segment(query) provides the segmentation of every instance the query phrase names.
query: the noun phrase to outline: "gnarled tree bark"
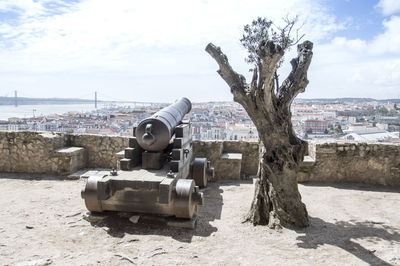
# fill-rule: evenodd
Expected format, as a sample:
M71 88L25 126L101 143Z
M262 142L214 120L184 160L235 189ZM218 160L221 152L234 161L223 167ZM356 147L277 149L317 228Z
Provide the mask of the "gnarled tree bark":
M245 78L232 69L225 54L217 47L211 43L207 45L206 50L216 61L219 66L218 72L230 87L235 101L241 104L245 109L257 128L260 139L259 166L254 198L249 212L245 220L256 224L266 224L272 228L283 226L305 227L309 225L309 220L305 204L301 200L301 196L298 190L297 175L300 163L303 159L307 144L296 136L292 127L290 107L293 100L299 93L304 91L308 83L307 76L307 71L311 61L313 44L308 40L297 46L298 57L291 60L292 70L286 79L276 91L275 87L274 76L276 72L277 65L284 53L280 46L268 41L261 44L257 52L260 59L254 71L251 83L247 84Z

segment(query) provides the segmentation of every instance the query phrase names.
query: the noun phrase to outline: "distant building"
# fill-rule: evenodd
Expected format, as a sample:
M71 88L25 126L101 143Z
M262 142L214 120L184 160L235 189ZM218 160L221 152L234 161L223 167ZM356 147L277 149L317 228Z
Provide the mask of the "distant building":
M229 127L228 131L227 140L231 140L250 141L258 141L258 133L256 127L253 125L248 125L241 124L237 125L234 125Z
M7 131L21 131L28 130L28 125L26 123L22 122L12 122L7 124Z
M386 130L382 128L385 128L385 125L380 125L379 127L375 126L374 126L370 123L357 123L349 125L348 130L346 130L346 133L355 133L361 135L366 134L370 134L385 133L386 131Z
M58 127L58 124L52 123L43 123L39 125L39 130L42 131L47 131L56 132Z
M342 139L346 140L350 140L366 142L390 142L394 143L400 141L399 136L399 132L386 132L376 133L362 134L358 134L353 132L346 135L341 138Z
M8 122L6 121L0 121L0 131L7 131L8 129Z
M328 129L328 122L323 120L315 119L310 119L305 121L305 125L304 127L306 132L311 131L314 133L321 133L326 132L324 131Z
M352 124L356 123L357 119L356 121L356 117L349 116L348 118L348 122Z

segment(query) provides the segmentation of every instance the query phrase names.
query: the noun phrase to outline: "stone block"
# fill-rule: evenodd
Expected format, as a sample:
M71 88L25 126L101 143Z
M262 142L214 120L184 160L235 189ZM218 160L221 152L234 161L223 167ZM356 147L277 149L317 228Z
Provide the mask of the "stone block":
M56 172L60 174L70 174L86 167L87 159L87 150L81 147L67 147L69 148L64 148L58 149L54 152L56 152L56 156L58 159L57 169Z
M236 160L242 160L242 154L240 153L224 153L221 155L221 159Z
M125 157L126 158L131 159L131 167L135 167L139 165L141 163L142 159L142 155L143 149L139 147L137 148L132 148L128 147L130 148L126 148L124 153Z
M303 168L310 168L314 167L316 161L315 160L315 159L310 156L304 156L303 162L301 163L300 167Z
M115 154L118 159L121 159L125 158L125 150L118 152Z
M216 161L214 168L215 168L215 175L216 179L233 180L240 180L241 178L241 174L242 154L240 153L223 153L220 158L220 159Z
M132 148L138 148L140 147L138 143L136 138L134 137L130 137L129 140L129 147Z
M124 157L129 159L133 159L134 155L134 153L133 153L135 149L136 148L132 148L128 147L129 148L125 148L124 153Z
M120 162L120 169L123 170L127 171L131 169L131 159L123 158L125 159L121 159Z
M317 148L316 152L318 157L318 153L327 153L331 154L332 153L336 153L336 149L334 148Z

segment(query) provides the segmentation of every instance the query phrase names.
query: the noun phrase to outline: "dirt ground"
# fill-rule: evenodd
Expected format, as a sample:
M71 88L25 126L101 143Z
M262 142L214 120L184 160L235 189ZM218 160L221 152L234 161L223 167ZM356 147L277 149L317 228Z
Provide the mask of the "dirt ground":
M205 197L205 206L201 207L197 226L195 230L173 228L165 226L161 222L151 223L140 220L138 224L131 223L127 217L110 213L97 217L88 216L83 201L80 197L80 191L84 184L84 180L67 181L49 177L36 177L21 175L0 174L0 265L125 265L134 264L157 265L187 265L191 264L210 265L385 265L400 265L400 189L361 185L307 184L299 185L311 219L311 227L301 230L284 229L280 231L271 230L264 226L255 227L249 224L242 224L241 219L249 208L253 192L253 184L249 182L234 183L230 182L209 183L208 187L203 190Z

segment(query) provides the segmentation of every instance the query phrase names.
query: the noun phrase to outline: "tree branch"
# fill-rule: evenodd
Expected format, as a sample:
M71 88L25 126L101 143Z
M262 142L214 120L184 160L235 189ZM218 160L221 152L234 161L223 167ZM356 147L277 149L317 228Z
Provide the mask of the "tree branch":
M261 92L262 86L258 86L259 90L258 94L263 96L266 101L270 104L273 96L275 96L273 79L274 79L275 72L277 68L278 63L284 54L283 49L279 45L275 45L273 41L269 41L265 42L262 42L257 52L258 56L262 59L262 67L260 70L260 78L264 86L264 92Z
M304 92L305 88L309 82L307 78L307 73L309 65L310 65L313 53L312 51L313 43L309 41L304 41L303 43L299 44L297 48L298 54L297 58L291 59L292 70L286 79L282 84L279 90L279 103L285 105L289 106L293 100L300 92Z
M258 67L255 67L253 70L253 75L251 84L250 88L251 90L251 94L253 94L255 89L257 88L258 74Z
M247 95L248 91L248 86L244 76L237 73L233 70L229 63L226 55L222 53L221 49L209 42L205 50L215 59L218 64L220 68L217 72L218 72L220 76L224 79L231 89L234 96L234 100L242 102Z

